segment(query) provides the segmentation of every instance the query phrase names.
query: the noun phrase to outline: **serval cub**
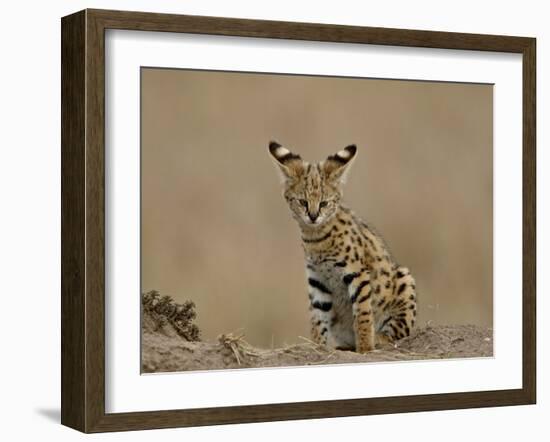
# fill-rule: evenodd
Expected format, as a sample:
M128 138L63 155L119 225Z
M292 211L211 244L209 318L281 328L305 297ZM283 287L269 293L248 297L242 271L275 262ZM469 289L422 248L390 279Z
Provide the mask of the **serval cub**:
M382 238L367 224L360 219L342 203L342 187L347 173L358 149L353 144L317 164L310 164L276 142L270 142L269 150L282 176L284 190L283 194L300 228L305 256L311 318L311 331L314 341L332 348L352 350L363 353L373 350L376 344L391 342L409 335L415 323L416 311L415 281L407 268L396 264Z

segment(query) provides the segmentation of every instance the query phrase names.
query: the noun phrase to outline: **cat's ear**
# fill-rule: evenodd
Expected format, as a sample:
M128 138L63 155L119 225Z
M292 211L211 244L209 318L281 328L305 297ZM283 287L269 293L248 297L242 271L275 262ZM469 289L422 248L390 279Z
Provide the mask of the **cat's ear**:
M323 171L329 179L339 181L344 184L348 172L356 156L357 150L356 145L349 145L335 154L328 157L322 164Z
M292 152L275 141L271 141L269 144L269 152L277 167L280 172L282 181L285 182L290 179L297 179L304 171L304 163L300 156Z

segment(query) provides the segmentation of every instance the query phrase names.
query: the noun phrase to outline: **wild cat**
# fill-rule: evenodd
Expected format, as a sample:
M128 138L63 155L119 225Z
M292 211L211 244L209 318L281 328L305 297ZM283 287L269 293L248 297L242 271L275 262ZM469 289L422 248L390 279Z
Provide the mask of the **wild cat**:
M284 197L300 227L303 247L305 253L312 338L318 343L336 349L354 350L362 354L373 350L375 345L394 341L409 335L414 326L417 312L415 281L407 268L399 265L395 262L383 240L373 229L342 203L344 180L357 153L357 146L350 145L319 163L313 164L303 161L301 157L276 142L270 142L269 150L282 177Z

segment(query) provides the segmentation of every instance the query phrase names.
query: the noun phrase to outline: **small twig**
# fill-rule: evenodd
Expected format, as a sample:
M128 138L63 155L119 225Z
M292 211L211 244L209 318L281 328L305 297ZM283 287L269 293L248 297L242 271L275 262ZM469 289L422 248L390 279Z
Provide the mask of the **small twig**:
M329 353L327 357L320 361L314 363L312 363L316 365L319 364L323 364L327 362L330 358L334 356L336 352L335 351L331 351L333 352Z
M233 353L238 364L241 365L241 359L243 355L257 357L261 355L258 352L254 351L252 346L248 342L243 339L245 335L243 334L235 336L231 333L219 335L218 340L221 344L230 349Z
M315 348L324 349L326 352L326 347L323 345L313 341L303 336L298 336L298 338L304 340L306 343Z

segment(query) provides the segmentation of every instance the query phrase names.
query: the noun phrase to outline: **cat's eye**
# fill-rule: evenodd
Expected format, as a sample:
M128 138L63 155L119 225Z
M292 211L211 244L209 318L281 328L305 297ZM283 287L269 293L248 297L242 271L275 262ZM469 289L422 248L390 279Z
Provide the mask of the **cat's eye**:
M307 200L301 199L300 198L299 202L302 206L307 208L308 207L308 203Z
M319 207L322 208L326 207L328 205L328 201L322 201L319 203Z

